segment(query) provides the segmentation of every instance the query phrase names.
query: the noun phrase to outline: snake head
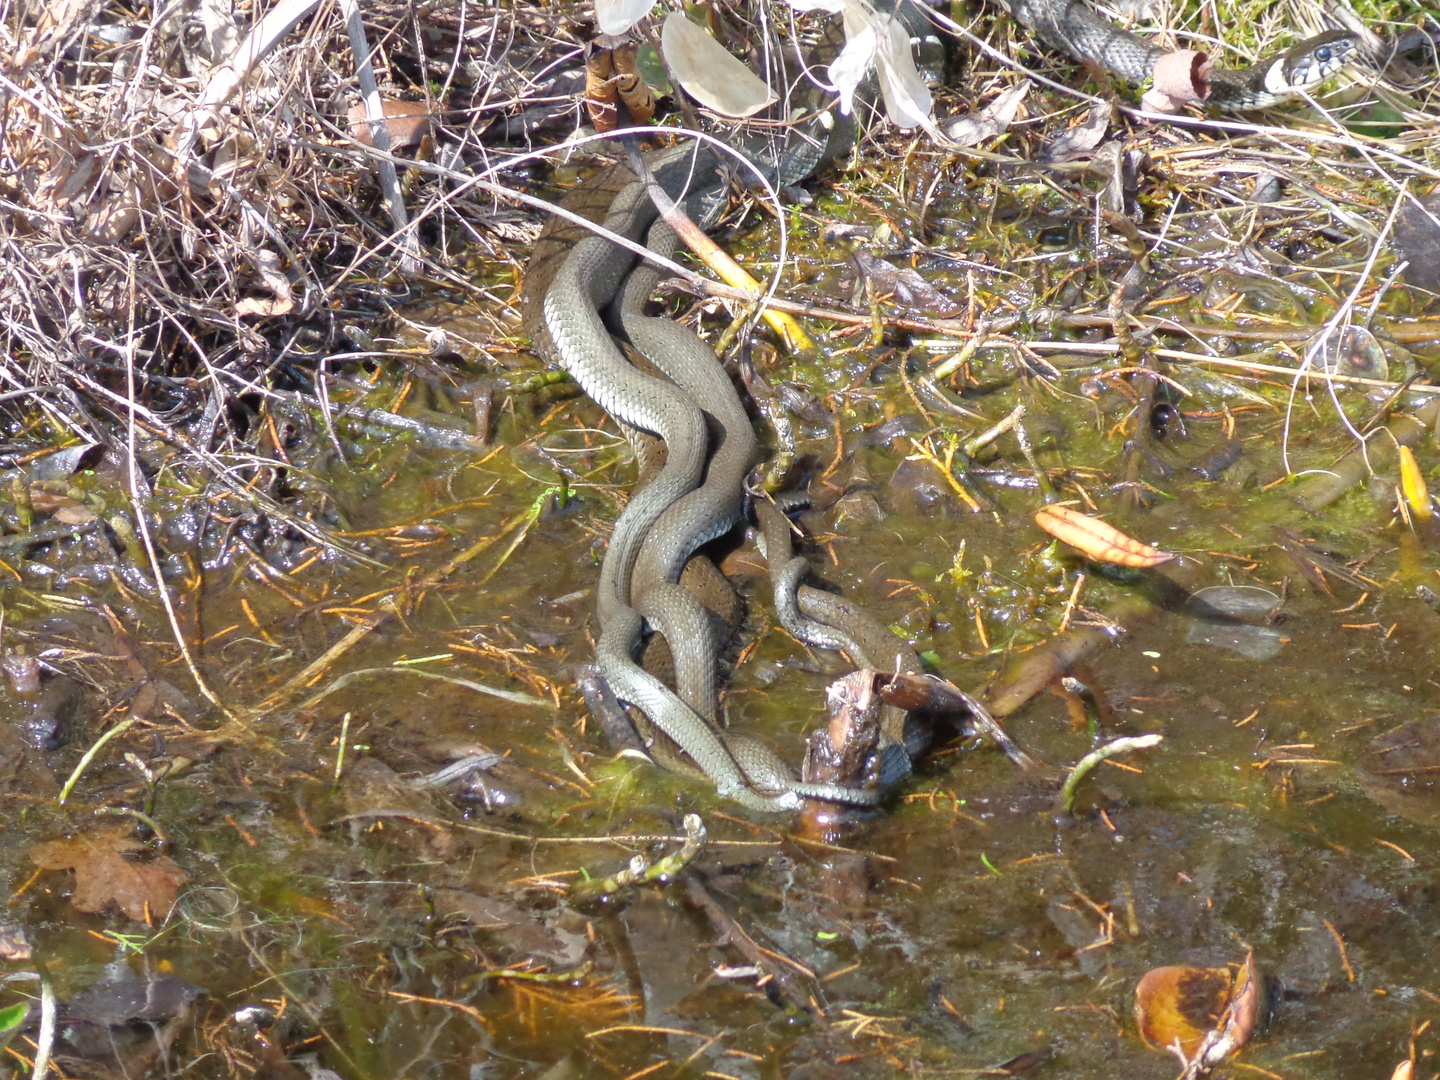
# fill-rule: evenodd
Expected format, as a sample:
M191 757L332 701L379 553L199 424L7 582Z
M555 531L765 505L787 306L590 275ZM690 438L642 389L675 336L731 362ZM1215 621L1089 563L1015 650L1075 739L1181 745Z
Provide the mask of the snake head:
M1265 89L1280 98L1311 91L1326 81L1354 59L1360 47L1360 42L1356 35L1346 30L1332 30L1307 39L1288 50L1271 65L1265 76Z

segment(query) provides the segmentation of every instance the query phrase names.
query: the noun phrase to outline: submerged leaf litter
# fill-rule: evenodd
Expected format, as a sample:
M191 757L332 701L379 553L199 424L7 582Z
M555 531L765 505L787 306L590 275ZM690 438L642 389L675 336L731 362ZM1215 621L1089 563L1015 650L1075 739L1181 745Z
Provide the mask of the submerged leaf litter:
M794 433L792 478L810 486L806 549L825 580L884 620L950 682L1007 706L1006 730L1046 768L1025 773L991 745L952 729L885 810L819 839L790 821L737 814L699 783L609 750L575 689L593 655L592 599L600 555L634 473L630 450L598 409L543 372L514 336L515 249L454 229L486 300L455 284L354 300L338 321L354 350L327 361L328 416L305 376L280 370L247 407L246 483L302 516L237 509L175 445L143 432L136 445L174 611L164 609L138 537L114 511L134 498L120 442L78 455L34 416L13 424L4 548L8 723L0 727L0 866L11 902L0 916L0 1034L16 1076L31 1066L47 998L59 1024L54 1061L64 1075L598 1076L957 1076L1172 1077L1177 1063L1141 1040L1132 1012L1136 984L1157 967L1235 972L1248 956L1269 980L1273 1017L1222 1070L1294 1078L1387 1077L1412 1051L1430 1076L1440 987L1436 641L1440 639L1438 534L1395 450L1408 442L1423 481L1437 476L1431 379L1440 344L1423 219L1401 221L1403 256L1382 242L1402 185L1423 191L1434 149L1396 137L1369 161L1340 152L1298 117L1276 132L1131 129L1115 155L1124 203L1107 213L1104 175L1031 165L1054 126L1033 112L986 156L953 155L898 138L823 184L813 207L792 207L784 296L857 313L850 323L811 320L825 351L804 360L753 349ZM795 761L842 661L795 644L773 622L763 561L745 539L717 552L747 598L750 617L727 653L726 718ZM1176 561L1163 566L1107 567L1051 539L1034 516L1057 499ZM1099 763L1057 813L1064 773L1103 742L1154 733L1162 745ZM726 236L759 271L776 248L773 220ZM729 317L708 300L699 319L714 337ZM1082 657L1047 667L1069 641L1089 642ZM215 702L190 677L178 632Z

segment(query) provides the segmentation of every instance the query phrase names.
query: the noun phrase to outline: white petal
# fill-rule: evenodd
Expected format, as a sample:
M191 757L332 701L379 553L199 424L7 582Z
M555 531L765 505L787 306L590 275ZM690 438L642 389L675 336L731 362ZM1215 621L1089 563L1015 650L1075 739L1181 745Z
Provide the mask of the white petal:
M648 14L656 0L595 0L595 8L597 24L602 33L613 35L623 34Z
M663 53L671 71L684 90L703 105L727 116L743 117L752 115L776 100L776 96L767 85L704 30L679 12L674 12L665 19L661 36Z
M876 59L881 90L890 120L902 129L925 126L929 120L932 108L932 94L916 69L907 29L899 19L890 19L887 31L877 52Z
M829 79L839 93L842 113L848 115L852 111L855 92L874 59L876 46L876 33L873 26L867 26L848 39L846 45L829 68ZM847 29L849 21L847 8Z

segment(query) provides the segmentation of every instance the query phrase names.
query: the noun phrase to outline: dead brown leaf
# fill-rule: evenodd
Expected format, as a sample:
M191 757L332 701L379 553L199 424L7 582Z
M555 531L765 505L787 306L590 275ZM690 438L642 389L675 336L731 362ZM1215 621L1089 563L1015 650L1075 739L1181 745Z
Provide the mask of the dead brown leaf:
M615 81L614 57L612 51L607 49L598 49L587 57L585 72L586 78L585 105L597 133L615 130L618 125L618 109L619 93Z
M76 504L57 508L52 516L57 522L70 525L81 525L95 521L97 516L93 511L82 505Z
M1406 264L1403 275L1407 283L1417 289L1432 292L1440 291L1440 189L1434 189L1422 198L1407 194L1396 216L1394 228L1394 242Z
M71 900L76 909L83 912L98 912L113 900L132 920L161 919L175 902L179 887L189 879L188 874L168 857L160 856L146 863L133 862L124 855L141 850L145 846L122 827L66 839L37 844L30 849L29 857L39 868L49 870L73 869L77 878Z
M46 490L37 484L30 489L30 497L32 508L37 512L50 514L58 521L64 524L79 525L95 520L96 515L82 503L67 495Z
M1001 93L995 100L974 116L957 117L947 122L944 129L945 135L959 146L974 146L994 138L1008 131L1032 83L1027 80Z
M625 104L630 113L630 123L635 124L647 124L653 117L656 105L654 92L646 82L638 62L638 44L630 40L614 50L615 85L620 98Z
M1204 101L1209 93L1209 75L1214 61L1205 53L1192 50L1178 50L1159 57L1154 67L1152 87L1142 96L1142 103L1148 108L1159 112L1176 113L1187 104Z
M1110 102L1101 102L1094 107L1082 121L1070 127L1046 144L1039 157L1039 161L1060 163L1081 159L1092 153L1105 137L1114 109Z
M908 310L947 318L956 316L964 310L963 306L943 294L912 269L897 267L862 250L856 250L850 260L861 276L871 282L877 295L892 297L894 303Z
M247 249L246 254L259 275L264 285L274 293L274 299L246 297L237 302L235 312L237 316L257 315L266 317L285 315L294 308L294 298L290 283L282 269L279 256L268 249Z
M401 154L418 148L431 133L429 110L425 102L386 98L381 101L391 153ZM373 135L363 102L351 107L346 114L352 135L366 146L373 146Z

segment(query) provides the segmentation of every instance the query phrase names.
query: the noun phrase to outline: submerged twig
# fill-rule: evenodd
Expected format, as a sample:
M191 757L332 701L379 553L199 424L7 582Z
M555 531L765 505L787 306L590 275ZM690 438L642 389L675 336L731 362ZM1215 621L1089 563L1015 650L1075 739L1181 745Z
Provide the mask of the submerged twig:
M407 666L394 666L352 670L336 678L322 690L302 703L298 708L305 709L311 708L330 695L363 678L380 675L407 674L448 683L501 699L519 705L536 706L553 710L555 706L550 701L518 692L500 689L467 679L422 670Z
M703 820L696 814L687 814L684 819L685 839L681 847L667 856L653 862L643 854L634 855L624 869L603 878L588 878L573 885L569 894L572 902L583 904L610 897L629 887L655 882L663 884L673 880L690 864L703 848L707 835Z
M1058 813L1067 816L1073 811L1077 787L1093 768L1101 762L1122 754L1159 745L1165 737L1159 734L1149 734L1141 736L1119 738L1105 744L1083 757L1072 769L1057 798Z
M58 795L57 804L61 806L65 804L77 783L97 755L108 743L134 726L138 718L133 716L128 718L106 731L90 746L77 764Z
M272 709L308 687L342 656L372 632L387 622L395 613L395 597L393 593L380 602L390 606L364 616L344 637L303 670L292 677L258 707L261 712ZM416 596L422 595L446 579L457 569L485 552L498 541L519 529L521 538L542 510L545 503L557 489L547 488L534 501L528 510L504 522L498 532L482 539L413 586L410 591ZM517 539L505 550L506 557L518 543Z
M698 879L691 875L684 879L686 898L709 919L718 936L718 944L726 944L737 950L752 966L758 976L757 985L774 993L780 998L820 1022L824 1023L824 1013L815 996L802 985L792 961L771 950L763 949L716 901ZM813 979L813 973L805 972Z
M41 1023L36 1039L37 1048L32 1071L32 1080L43 1080L49 1067L57 1032L57 998L48 970L43 963L36 963L41 989Z

